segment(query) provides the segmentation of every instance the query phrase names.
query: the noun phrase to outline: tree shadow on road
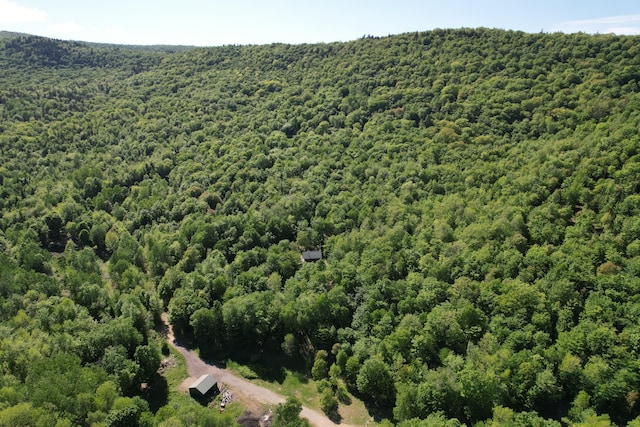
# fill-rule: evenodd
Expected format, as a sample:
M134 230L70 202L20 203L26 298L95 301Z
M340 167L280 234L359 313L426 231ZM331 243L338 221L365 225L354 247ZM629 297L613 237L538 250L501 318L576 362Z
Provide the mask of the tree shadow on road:
M341 423L343 419L342 417L337 410L335 410L330 413L326 414L329 419L336 424L340 424Z
M200 356L206 363L217 367L223 369L227 368L226 360L231 360L241 366L248 368L245 374L238 372L250 380L252 375L269 382L282 384L290 375L297 381L302 384L308 383L308 373L310 368L303 361L297 360L284 354L283 352L263 350L265 351L254 351L245 349L229 348L224 351L219 348L206 348L200 347L199 352Z

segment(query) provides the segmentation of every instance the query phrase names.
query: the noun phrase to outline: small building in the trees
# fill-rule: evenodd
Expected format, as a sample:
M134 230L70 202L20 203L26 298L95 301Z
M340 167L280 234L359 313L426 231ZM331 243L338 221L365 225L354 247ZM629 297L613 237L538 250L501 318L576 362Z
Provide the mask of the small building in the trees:
M209 374L204 374L195 381L189 388L189 392L192 397L197 400L201 401L205 401L209 400L219 393L219 390L217 385L217 381L214 377Z
M322 259L322 251L320 250L307 250L302 252L302 258L304 262L311 262L318 261Z

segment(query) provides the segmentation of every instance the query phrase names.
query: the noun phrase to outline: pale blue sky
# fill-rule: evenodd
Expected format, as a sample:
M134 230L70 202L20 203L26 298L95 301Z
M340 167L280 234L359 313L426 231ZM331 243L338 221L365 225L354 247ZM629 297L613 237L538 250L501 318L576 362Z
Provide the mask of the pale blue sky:
M570 32L640 34L640 0L408 0L226 0L100 0L0 0L0 30L16 31L62 39L131 44L173 44L215 46L226 44L307 43L355 40L365 35L381 36L442 28L483 27L519 30L527 32Z

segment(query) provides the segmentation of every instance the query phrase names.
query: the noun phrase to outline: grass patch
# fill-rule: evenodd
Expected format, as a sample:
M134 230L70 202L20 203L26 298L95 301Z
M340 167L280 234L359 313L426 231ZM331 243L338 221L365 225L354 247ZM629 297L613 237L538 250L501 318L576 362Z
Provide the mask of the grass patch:
M227 369L229 369L241 376L247 379L258 379L259 375L250 367L246 365L242 365L236 362L231 360L227 360Z
M278 380L266 379L257 374L263 370L259 365L255 366L244 365L236 361L227 360L227 367L242 376L249 379L254 383L277 393L285 397L294 396L298 398L303 405L315 410L322 412L320 403L321 393L318 392L318 383L303 373L297 370L288 368L281 368L281 374ZM349 393L350 403L346 405L342 403L339 404L339 413L342 418L342 422L353 425L376 425L365 405L361 400Z
M317 383L313 380L296 371L285 369L284 371L285 375L284 380L279 386L282 388L282 393L288 396L293 395L299 398L303 402L309 402L308 406L312 407L316 409L319 408L319 395L317 392ZM317 408L315 403L311 404L317 400L318 400Z
M166 370L164 374L171 392L177 393L177 387L189 376L187 371L186 364L184 357L181 353L174 349L173 347L169 346L170 353L170 357L175 360L176 364L170 368Z

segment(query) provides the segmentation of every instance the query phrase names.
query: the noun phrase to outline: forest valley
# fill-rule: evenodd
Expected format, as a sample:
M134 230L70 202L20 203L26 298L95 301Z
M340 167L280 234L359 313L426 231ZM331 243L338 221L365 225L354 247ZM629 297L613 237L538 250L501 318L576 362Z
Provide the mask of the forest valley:
M361 399L384 426L640 426L640 36L528 33L479 28L422 32L328 44L241 46L202 48L98 45L0 33L0 414L0 426L232 426L235 420L190 403L172 404L166 380L157 371L167 346L155 328L165 310L176 334L213 360L253 358L255 365L296 366L300 375L317 384L324 412L339 412L348 399ZM303 250L322 250L322 260L302 262ZM275 418L276 427L300 422Z

